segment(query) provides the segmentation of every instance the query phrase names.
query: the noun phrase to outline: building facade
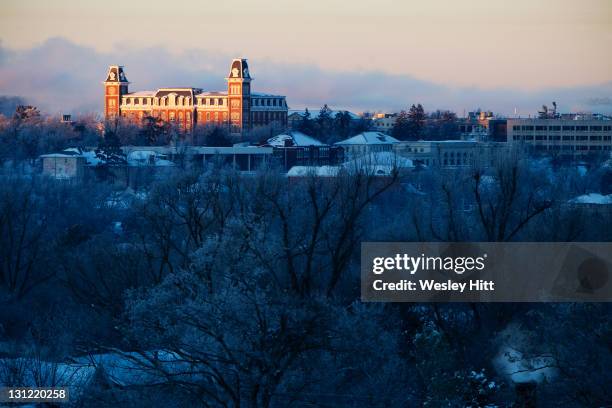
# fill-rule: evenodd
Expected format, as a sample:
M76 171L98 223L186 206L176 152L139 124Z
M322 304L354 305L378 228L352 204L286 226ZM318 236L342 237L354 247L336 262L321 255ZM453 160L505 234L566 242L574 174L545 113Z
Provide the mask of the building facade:
M417 165L422 165L430 167L451 168L482 167L488 167L493 165L496 159L507 153L507 147L506 143L456 140L446 140L442 141L403 141L394 145L394 149L397 154L410 159Z
M607 120L593 116L583 116L577 115L572 118L565 117L550 119L508 119L508 132L507 139L508 143L521 144L538 151L557 152L561 154L585 156L584 155L601 153L609 155L612 151L612 120Z
M374 115L372 119L372 126L373 130L390 134L397 120L397 114L393 113L389 114L390 113L379 113Z
M353 159L370 154L382 152L389 152L393 150L393 146L400 141L384 133L380 132L367 131L347 139L335 143L334 145L340 147L344 150L344 156L348 159Z
M69 180L82 181L84 173L84 168L87 163L85 158L79 154L72 152L67 152L65 151L60 153L46 154L39 157L42 163L42 174L58 180Z
M285 96L251 92L252 79L246 59L233 59L227 78L227 91L205 91L199 88L161 88L154 91L129 92L129 84L123 66L114 65L109 67L104 85L104 115L107 120L116 117L124 117L138 123L147 117L158 118L185 130L190 130L197 126L215 125L227 127L232 134L240 134L256 127L275 123L282 127L286 127L288 109Z
M341 147L327 145L298 131L291 131L273 137L268 139L264 146L269 146L274 148L273 155L276 163L286 170L288 170L295 166L327 166L336 164L342 161L344 157L344 151Z

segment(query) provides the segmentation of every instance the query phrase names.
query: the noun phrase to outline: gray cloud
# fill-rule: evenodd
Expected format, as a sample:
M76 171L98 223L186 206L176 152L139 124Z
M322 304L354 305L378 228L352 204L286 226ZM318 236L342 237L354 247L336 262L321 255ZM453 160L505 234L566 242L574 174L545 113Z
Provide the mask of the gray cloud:
M556 101L562 111L593 111L612 114L612 81L596 86L573 87L525 91L513 89L489 89L452 87L421 80L407 75L393 75L381 72L343 72L323 70L314 65L280 63L265 59L250 61L251 74L255 77L254 90L287 95L291 107L320 107L324 102L334 107L357 111L372 110L400 110L414 103L422 103L427 110L450 109L462 114L464 110L472 110L479 107L504 114L512 114L516 107L521 115L533 114L544 103ZM107 54L60 38L53 38L34 48L23 50L11 50L0 46L0 94L21 96L50 113L67 112L77 113L100 112L102 108L102 82L108 64L121 64L125 66L128 79L132 81L131 90L140 90L174 86L191 86L214 90L225 89L224 79L232 56L217 52L194 50L177 53L158 47L140 49L124 48Z

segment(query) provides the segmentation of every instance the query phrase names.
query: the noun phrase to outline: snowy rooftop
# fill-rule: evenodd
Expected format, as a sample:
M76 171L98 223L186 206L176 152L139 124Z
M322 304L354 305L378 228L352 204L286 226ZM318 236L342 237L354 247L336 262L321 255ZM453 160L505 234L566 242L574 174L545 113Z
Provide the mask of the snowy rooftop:
M196 97L201 96L227 96L227 92L225 91L204 91L197 94L196 93Z
M341 169L340 167L336 166L294 166L288 171L287 176L290 177L306 177L310 176L321 177L333 177L337 176Z
M155 95L157 91L136 91L138 92L134 92L125 94L125 96L136 97L150 97Z
M398 140L390 136L380 132L364 132L345 140L334 143L337 145L362 145L385 144L392 144L399 143Z
M258 97L276 97L283 98L285 97L281 95L267 94L268 93L251 92L251 96Z
M612 205L612 194L607 195L603 195L598 193L591 193L582 195L575 198L570 201L571 203L582 204L607 205Z
M342 173L349 174L363 173L375 176L388 176L392 175L394 171L413 169L414 167L412 160L397 155L391 152L380 152L369 155L367 155L358 159L346 162L338 166L293 166L287 173L287 177L306 177L310 176L321 177L336 177Z
M102 162L96 155L95 151L85 151L79 148L68 148L58 153L45 154L38 157L43 158L54 158L83 157L86 161L88 165L96 165Z
M151 165L158 166L172 166L175 164L173 162L164 158L165 156L161 155L156 152L152 150L134 150L127 155L127 159L128 165L133 166L147 166Z
M286 141L291 141L290 146L324 146L324 144L317 140L303 133L297 131L293 131L275 136L267 140L267 144L274 147L284 147Z

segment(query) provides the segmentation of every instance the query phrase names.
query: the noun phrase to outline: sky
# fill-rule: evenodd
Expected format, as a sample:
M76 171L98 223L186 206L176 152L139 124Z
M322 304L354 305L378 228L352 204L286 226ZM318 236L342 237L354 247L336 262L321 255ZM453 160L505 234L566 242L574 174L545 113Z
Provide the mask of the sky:
M327 102L356 110L394 109L415 102L427 102L432 108L471 109L478 107L501 110L507 113L529 111L550 100L535 100L546 97L557 98L561 108L612 111L612 0L437 0L419 1L378 0L374 2L357 0L256 0L206 1L199 0L100 2L72 0L2 0L0 7L0 94L19 94L48 106L55 85L43 82L66 57L75 83L103 76L107 65L114 63L126 65L128 76L137 88L170 86L152 80L197 81L183 85L222 87L229 59L239 56L249 58L251 70L257 79L254 88L266 85L279 87L267 91L287 94L290 104L296 107ZM62 102L58 109L94 109L94 98L88 96L82 104Z

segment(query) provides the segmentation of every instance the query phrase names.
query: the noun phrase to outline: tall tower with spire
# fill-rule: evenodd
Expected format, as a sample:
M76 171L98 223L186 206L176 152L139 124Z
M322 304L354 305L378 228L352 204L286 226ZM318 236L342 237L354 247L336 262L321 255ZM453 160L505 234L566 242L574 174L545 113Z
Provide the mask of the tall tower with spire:
M124 73L123 66L115 65L111 65L108 70L106 79L104 82L104 96L105 100L104 107L104 115L105 119L108 119L119 116L121 112L121 100L122 96L128 93L128 88L129 82Z
M247 60L243 58L233 60L231 66L230 71L226 79L228 87L229 119L230 123L230 132L234 134L238 134L245 130L249 130L251 127L250 102L251 96L251 79L248 67Z

